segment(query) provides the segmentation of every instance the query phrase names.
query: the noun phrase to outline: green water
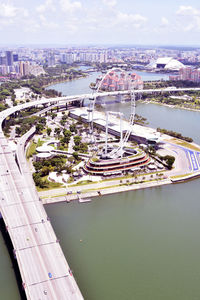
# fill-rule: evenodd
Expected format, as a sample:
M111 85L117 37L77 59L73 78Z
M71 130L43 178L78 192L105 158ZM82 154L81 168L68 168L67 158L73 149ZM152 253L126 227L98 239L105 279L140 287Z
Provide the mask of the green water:
M5 300L20 300L20 297L15 276L15 275L9 255L1 233L0 234L0 299Z
M200 299L200 262L199 258L200 248L200 210L199 187L200 179L183 184L172 185L130 192L110 196L94 198L90 204L81 204L77 203L49 205L46 209L57 234L61 241L62 248L72 269L85 299L90 300L127 300L131 299L140 300L172 299L183 300Z

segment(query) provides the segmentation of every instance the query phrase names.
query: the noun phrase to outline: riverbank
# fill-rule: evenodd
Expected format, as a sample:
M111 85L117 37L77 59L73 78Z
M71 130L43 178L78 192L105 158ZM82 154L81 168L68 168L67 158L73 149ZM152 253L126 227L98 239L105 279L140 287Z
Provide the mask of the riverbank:
M101 188L92 189L89 185L85 186L85 190L81 190L81 194L77 194L77 192L69 195L66 193L66 189L63 189L64 194L60 195L45 196L47 197L42 196L42 192L38 192L41 200L43 204L48 204L62 202L67 202L76 201L80 199L85 199L102 196L116 194L124 192L149 188L156 187L163 185L171 184L172 183L170 179L157 180L149 182L137 183L126 183L127 181L125 178L117 187L116 182L113 186ZM80 185L79 188L80 190Z
M198 109L189 108L178 105L172 105L168 104L155 101L149 100L136 100L139 102L145 104L155 104L171 108L183 109L189 111L200 112L200 108Z
M63 79L54 81L48 84L43 86L44 89L45 87L45 89L56 84L71 82L79 79L85 78L89 76L88 74L84 73L86 75L81 75L77 77L71 79L67 78L69 79Z

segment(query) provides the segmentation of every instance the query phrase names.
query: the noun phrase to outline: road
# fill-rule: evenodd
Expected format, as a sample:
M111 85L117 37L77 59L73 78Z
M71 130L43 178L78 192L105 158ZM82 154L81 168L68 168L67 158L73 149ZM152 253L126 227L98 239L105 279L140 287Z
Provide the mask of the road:
M83 298L68 264L65 258L57 238L54 232L49 219L39 198L31 177L27 170L23 154L24 141L20 139L20 145L18 145L18 155L20 170L16 163L14 154L9 147L6 139L3 134L1 127L0 130L0 207L2 216L11 239L18 264L27 299L35 300L42 299L62 300L66 299L79 300ZM8 112L3 111L0 115L1 123Z

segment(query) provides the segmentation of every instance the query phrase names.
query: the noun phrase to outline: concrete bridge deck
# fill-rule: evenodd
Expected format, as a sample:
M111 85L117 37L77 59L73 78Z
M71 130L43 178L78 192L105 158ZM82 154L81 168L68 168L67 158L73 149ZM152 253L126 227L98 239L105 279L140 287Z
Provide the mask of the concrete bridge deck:
M26 169L24 165L24 161L20 161L22 167L20 172L13 153L10 149L1 129L0 130L0 208L2 216L11 239L21 275L27 299L41 299L64 300L68 299L77 300L83 299L80 291L62 251L58 240L54 232L49 219L39 198L32 180L27 176ZM1 123L8 113L8 112L0 113ZM19 110L19 106L17 110L10 109L11 112Z

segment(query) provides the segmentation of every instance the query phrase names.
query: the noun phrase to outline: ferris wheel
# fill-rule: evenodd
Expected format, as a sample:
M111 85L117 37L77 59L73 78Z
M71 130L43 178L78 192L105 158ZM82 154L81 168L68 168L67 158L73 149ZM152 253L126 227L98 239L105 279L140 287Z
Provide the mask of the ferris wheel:
M112 68L105 74L99 82L95 93L94 91L89 99L88 114L88 121L90 125L90 131L91 139L95 144L95 137L93 133L94 126L94 112L96 101L96 99L102 89L102 86L105 81L106 77L108 76L115 71L123 73L124 78L128 78L129 74L127 72L120 68ZM120 143L119 147L114 148L109 154L110 157L113 157L120 156L123 147L127 142L129 138L133 128L135 115L135 99L134 86L134 82L130 81L129 85L128 94L130 94L130 98L131 100L130 102L131 106L129 119L129 123L128 130L126 130L125 134L120 134L122 141L121 139Z

